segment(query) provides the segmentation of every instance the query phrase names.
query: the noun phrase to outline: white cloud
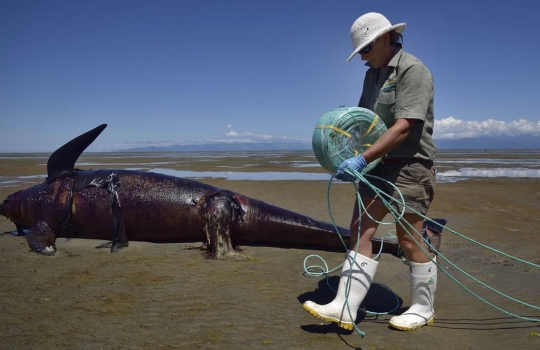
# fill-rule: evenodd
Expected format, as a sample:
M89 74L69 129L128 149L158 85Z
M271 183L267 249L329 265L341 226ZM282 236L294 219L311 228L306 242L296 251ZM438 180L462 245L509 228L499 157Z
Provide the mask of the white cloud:
M220 139L215 139L207 140L207 142L228 142L226 143L243 142L247 143L256 142L276 142L281 139L270 135L259 134L250 132L239 133L234 131L230 131L224 134L226 138Z
M435 121L434 134L434 139L457 139L483 137L510 136L515 136L530 135L540 137L540 121L536 122L531 122L524 119L508 122L489 119L485 121L468 121L457 119L451 116L450 117ZM114 150L128 149L137 147L183 145L193 145L215 143L269 143L308 142L311 140L291 138L286 136L280 137L264 134L260 134L248 131L244 132L238 132L232 129L232 125L228 123L227 130L223 133L223 137L192 141L179 140L173 141L139 141L113 144L97 143L90 146L89 150L93 151Z
M453 139L483 137L506 136L518 136L525 135L540 136L540 121L536 122L531 122L524 119L508 122L489 119L485 121L464 121L450 116L450 117L435 121L434 134L434 139Z
M240 133L233 130L231 125L228 125L228 131L224 133L226 139L214 139L210 142L230 142L228 143L237 142L243 142L247 143L254 142L276 142L291 141L291 139L284 137L277 137L270 135L261 134L250 132L246 132Z

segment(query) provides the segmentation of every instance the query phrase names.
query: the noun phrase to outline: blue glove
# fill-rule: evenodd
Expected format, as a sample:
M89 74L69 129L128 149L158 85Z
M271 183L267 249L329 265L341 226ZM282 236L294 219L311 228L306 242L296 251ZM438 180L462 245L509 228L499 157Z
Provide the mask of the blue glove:
M362 155L350 158L342 162L338 169L336 173L336 178L344 181L351 182L355 182L357 179L352 175L345 171L346 168L356 171L360 173L367 165L366 161Z

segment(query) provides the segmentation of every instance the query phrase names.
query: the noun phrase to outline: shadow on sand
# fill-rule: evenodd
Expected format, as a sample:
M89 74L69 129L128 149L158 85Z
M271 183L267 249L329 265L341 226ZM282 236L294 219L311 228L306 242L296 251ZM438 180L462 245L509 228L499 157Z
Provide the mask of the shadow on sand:
M398 315L404 312L408 308L401 308L404 300L383 284L373 283L360 307L361 310L366 310L372 313L379 313L391 315ZM334 299L339 281L339 276L334 276L327 279L321 279L318 284L317 288L313 291L301 294L298 299L301 303L310 300L318 304L326 304L330 302ZM313 333L326 333L349 334L352 332L343 329L332 323L326 325L314 324L302 326L302 330ZM356 321L357 324L363 321L367 315L365 312L359 311ZM368 320L371 322L375 320Z

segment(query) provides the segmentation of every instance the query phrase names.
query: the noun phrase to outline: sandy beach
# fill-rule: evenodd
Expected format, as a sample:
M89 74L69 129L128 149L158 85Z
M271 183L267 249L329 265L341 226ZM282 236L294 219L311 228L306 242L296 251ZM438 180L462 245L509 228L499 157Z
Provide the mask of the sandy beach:
M72 239L57 239L58 253L53 257L45 257L31 252L24 238L11 235L14 225L2 216L0 225L0 349L386 349L540 349L540 324L512 317L480 301L452 280L451 275L491 304L515 314L540 319L540 311L525 307L493 293L488 289L471 282L446 260L440 259L439 279L435 302L435 325L412 332L390 330L387 322L392 315L359 315L356 326L365 333L365 338L314 318L301 307L306 299L327 303L334 297L324 277L307 277L304 272L304 259L311 254L319 254L333 268L342 262L344 254L305 250L262 247L242 247L246 259L209 260L200 249L201 244L131 242L129 247L118 253L93 249L103 241ZM540 264L538 228L540 224L540 183L539 179L483 178L439 184L429 217L447 218L449 228L487 245L536 264ZM441 251L444 257L488 285L524 302L540 306L540 270L487 250L444 230ZM330 221L327 207L327 183L320 181L231 181L220 179L207 179L202 182L236 191L248 196L325 221ZM373 311L385 312L400 306L393 314L402 313L410 304L408 267L395 257L382 255L374 284L362 306ZM332 186L330 207L337 223L347 228L354 198L354 188L349 185ZM16 188L4 187L0 189L1 200ZM327 282L334 287L338 284L335 272ZM389 227L379 229L378 238L386 235Z

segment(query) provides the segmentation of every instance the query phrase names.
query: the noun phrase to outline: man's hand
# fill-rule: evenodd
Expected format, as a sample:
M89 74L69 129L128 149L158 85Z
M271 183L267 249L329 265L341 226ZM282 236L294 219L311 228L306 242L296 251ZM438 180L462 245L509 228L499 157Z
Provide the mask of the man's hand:
M346 160L341 163L336 173L336 178L344 181L351 182L355 182L357 179L352 175L345 171L347 168L361 173L362 171L367 165L366 161L362 155L358 155L360 156L353 157Z

